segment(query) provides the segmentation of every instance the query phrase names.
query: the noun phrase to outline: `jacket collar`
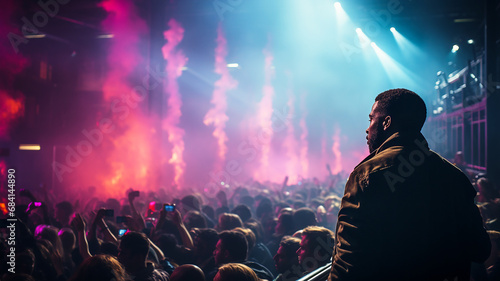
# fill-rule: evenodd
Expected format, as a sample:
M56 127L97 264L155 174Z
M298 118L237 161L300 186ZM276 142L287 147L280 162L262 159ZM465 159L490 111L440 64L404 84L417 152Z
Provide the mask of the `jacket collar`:
M374 157L374 156L391 147L398 146L403 146L414 145L418 142L422 143L425 148L429 150L428 144L424 136L419 132L396 132L383 142L380 147L375 150L356 166L356 167L369 160Z

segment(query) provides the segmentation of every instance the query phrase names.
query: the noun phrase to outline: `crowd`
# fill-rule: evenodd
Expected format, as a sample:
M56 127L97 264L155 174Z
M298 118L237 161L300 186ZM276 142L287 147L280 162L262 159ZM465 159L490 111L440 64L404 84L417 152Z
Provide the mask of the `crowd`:
M178 194L168 197L167 192L145 193L129 189L123 194L123 198L110 198L105 201L100 198L82 197L54 203L49 196L51 192L20 191L21 200L17 207L15 267L15 273L9 270L8 257L9 249L7 229L3 229L0 245L0 280L78 281L83 280L154 280L191 281L214 280L218 281L235 280L295 280L316 269L331 262L334 245L334 232L344 185L341 175L332 175L324 183L317 180L303 181L298 185L287 185L287 181L281 186L255 184L233 188L223 188L212 197L205 193ZM473 181L479 194L476 198L493 246L490 257L485 263L474 265L472 272L474 280L500 280L500 221L500 195L493 183L485 177L479 177Z

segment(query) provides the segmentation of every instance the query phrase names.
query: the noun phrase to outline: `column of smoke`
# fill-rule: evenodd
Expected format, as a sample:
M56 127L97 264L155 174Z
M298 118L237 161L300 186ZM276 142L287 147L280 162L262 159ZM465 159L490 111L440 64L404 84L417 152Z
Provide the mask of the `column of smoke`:
M301 175L300 170L298 152L299 154L298 143L295 137L295 131L293 122L286 122L287 130L285 139L284 144L286 151L286 175L288 176L291 183L294 183L298 181L298 176ZM288 95L289 99L287 104L289 113L292 117L295 116L295 98L293 92L293 85L292 81L293 77L291 73L287 71L288 87Z
M220 75L220 78L215 82L213 94L211 101L212 106L205 116L203 121L206 126L213 125L214 129L212 135L216 138L218 147L217 159L213 169L218 170L222 169L226 158L228 137L225 131L226 123L228 120L228 116L226 115L227 103L226 92L236 88L238 83L232 77L229 72L226 61L227 49L227 42L222 27L222 23L219 23L217 31L217 45L215 51L215 72Z
M262 142L259 166L254 173L254 178L260 181L266 181L270 179L269 166L269 157L271 150L271 144L273 137L273 126L272 122L273 106L274 88L272 84L275 74L273 64L273 55L270 49L270 44L263 50L265 58L264 72L265 78L263 89L263 96L258 105L257 112L257 123L259 132L256 134L260 134L264 137L260 139Z
M300 141L300 155L299 153L301 168L301 176L306 179L309 175L309 171L308 148L308 132L306 120L307 112L305 100L306 95L305 93L301 96L302 114L301 118L299 122L299 126L301 130Z
M156 188L155 176L157 165L152 158L153 148L157 145L151 119L145 111L146 105L147 88L140 82L145 72L145 58L141 56L140 44L147 30L145 21L140 17L133 0L104 0L100 5L107 12L107 16L102 23L102 29L113 36L108 45L106 62L107 66L102 90L105 109L100 113L104 118L97 120L97 128L81 128L86 130L103 128L104 123L114 129L110 132L104 133L102 143L96 143L92 150L74 170L75 177L67 176L74 181L64 182L65 188L96 186L94 196L110 196L119 198L125 195L125 190L131 188L143 190Z
M15 120L23 116L24 112L24 95L19 91L14 90L14 78L26 68L28 64L28 60L19 53L17 54L8 40L0 40L0 74L1 78L0 89L0 140L9 140L11 127ZM11 17L15 15L17 10L19 10L19 1L9 0L3 2L0 11L0 34L6 35L12 32L16 34L22 34L19 30L11 25ZM7 183L6 176L7 163L4 159L0 159L0 192L4 201L8 196L3 196L6 189L5 183Z
M168 96L168 106L165 117L162 124L162 128L168 133L168 140L172 146L172 154L169 163L174 166L174 182L178 189L181 188L184 180L183 177L186 165L183 158L184 148L184 140L183 142L184 130L179 125L180 118L182 114L181 109L182 103L177 80L182 74L182 69L185 65L187 60L182 51L177 50L178 44L183 40L184 30L180 24L176 20L172 19L168 22L169 29L163 33L167 43L162 47L163 56L167 62L166 68L167 76L167 80L165 86L165 92Z
M341 131L337 124L334 130L334 134L332 138L333 143L332 147L333 157L333 165L331 166L333 175L334 174L336 174L340 173L343 169L342 162L343 164L342 157L342 153L340 149L340 143L341 145L340 137Z

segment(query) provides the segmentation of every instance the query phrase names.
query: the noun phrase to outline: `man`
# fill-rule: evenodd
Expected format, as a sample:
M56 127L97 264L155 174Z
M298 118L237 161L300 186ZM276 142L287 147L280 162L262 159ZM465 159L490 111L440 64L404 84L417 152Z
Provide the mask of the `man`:
M219 234L219 240L213 253L216 265L219 266L229 263L241 263L251 268L257 275L260 279L273 280L273 276L271 272L261 264L255 262L247 261L248 250L248 246L246 238L242 233L235 231L224 231ZM212 280L217 272L213 271L207 276L207 280Z
M146 260L150 246L150 242L145 234L137 232L129 232L122 237L119 247L118 259L128 273L134 281L168 281L169 279L168 273L162 270L155 269L152 263L147 263Z
M302 237L299 248L296 253L297 253L299 262L306 274L315 270L320 267L325 265L330 262L334 245L334 233L330 230L326 228L317 226L308 226L302 232Z
M424 101L415 93L405 89L392 89L377 95L369 117L371 123L366 131L370 155L355 167L348 180L338 216L333 262L329 280L469 280L470 262L482 262L488 257L491 245L474 201L475 191L465 175L450 163L428 148L427 142L420 132L426 118L426 109Z
M281 240L280 245L274 258L276 269L279 274L275 280L276 281L290 281L299 279L302 275L302 271L299 262L297 252L300 247L301 240L299 238L288 236L286 236Z

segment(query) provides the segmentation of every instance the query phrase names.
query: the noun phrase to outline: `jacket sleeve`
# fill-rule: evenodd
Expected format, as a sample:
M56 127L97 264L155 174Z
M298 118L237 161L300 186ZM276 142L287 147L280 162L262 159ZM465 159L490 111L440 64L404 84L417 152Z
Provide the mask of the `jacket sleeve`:
M459 204L456 209L459 217L459 226L462 231L467 252L472 262L482 263L489 257L491 250L491 244L488 233L486 231L483 225L483 220L478 208L474 201L476 195L476 191L468 179L460 170L455 178L459 180L456 186L460 186L460 192L457 192L457 200Z

